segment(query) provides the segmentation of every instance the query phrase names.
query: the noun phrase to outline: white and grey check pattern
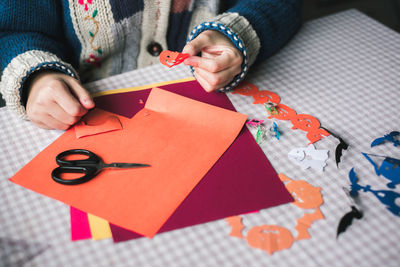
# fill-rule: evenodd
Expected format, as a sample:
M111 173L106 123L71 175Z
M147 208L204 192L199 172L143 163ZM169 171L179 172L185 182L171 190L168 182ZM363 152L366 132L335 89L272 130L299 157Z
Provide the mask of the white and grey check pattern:
M115 244L109 239L94 242L90 240L70 242L69 209L66 205L11 183L7 180L45 147L60 135L60 131L47 131L36 128L28 122L20 120L6 108L0 109L0 151L0 239L24 240L28 244L41 244L46 249L28 262L26 266L293 266L397 266L400 261L400 218L393 215L370 193L359 192L364 215L363 219L354 221L352 226L336 240L336 231L339 220L350 208L350 203L341 187L349 187L348 173L353 166L362 185L370 184L374 189L386 189L387 180L375 174L372 166L360 153L364 152L400 158L400 148L387 143L371 148L371 141L393 130L400 130L400 35L355 10L351 10L306 23L292 41L279 53L264 63L252 69L247 80L262 89L269 90L279 94L282 103L301 113L313 115L320 120L322 126L339 135L351 145L344 153L338 169L334 159L335 148L339 141L332 136L326 137L315 144L317 149L329 149L328 164L323 172L311 169L303 170L288 159L287 154L292 148L305 147L308 143L303 130L292 130L290 121L276 121L282 134L280 140L267 140L260 145L278 173L283 173L293 180L303 179L322 189L324 204L320 207L326 219L315 221L309 230L312 239L295 241L290 249L279 251L271 255L261 250L250 247L245 240L229 236L231 228L224 219L157 235L152 239L143 238ZM160 64L151 67L97 81L86 86L93 92L148 84L189 77L191 72L182 65L168 70ZM304 211L291 204L287 204L243 216L244 234L252 227L265 224L285 226L296 236L296 219L301 217ZM229 97L239 112L249 115L249 118L265 119L267 115L264 106L252 104L252 97L228 93ZM398 185L395 192L400 192Z

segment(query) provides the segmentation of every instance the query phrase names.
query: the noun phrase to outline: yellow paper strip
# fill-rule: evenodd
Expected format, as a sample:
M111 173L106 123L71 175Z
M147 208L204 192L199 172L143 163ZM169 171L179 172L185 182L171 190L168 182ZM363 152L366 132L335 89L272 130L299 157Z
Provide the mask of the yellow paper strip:
M150 88L163 86L171 84L189 81L195 80L195 78L193 77L189 77L187 78L186 78L175 80L168 81L146 85L134 87L123 88L105 91L99 92L92 94L92 97L95 97L107 95L121 93L127 92L138 91L145 89L149 89Z
M94 240L99 240L109 238L113 237L112 236L111 230L109 224L106 220L96 216L88 213L88 219L91 232L93 241Z

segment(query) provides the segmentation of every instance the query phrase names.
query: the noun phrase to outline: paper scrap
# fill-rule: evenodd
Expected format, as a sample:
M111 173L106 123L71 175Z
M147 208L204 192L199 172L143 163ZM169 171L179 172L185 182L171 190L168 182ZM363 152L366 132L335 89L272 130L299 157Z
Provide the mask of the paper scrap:
M80 138L97 134L99 134L123 129L121 123L117 116L111 115L107 112L100 109L95 109L88 113L73 127L75 131L76 138Z
M306 148L296 148L291 150L288 154L289 159L296 164L300 166L304 169L310 168L310 167L318 170L322 172L324 168L326 165L326 161L328 158L328 154L329 150L316 150L313 144L309 144Z
M232 143L244 125L247 116L236 112L206 104L159 89L153 88L144 108L131 119L118 116L123 126L123 130L76 139L74 131L68 130L54 142L40 153L9 180L32 190L62 201L81 210L105 219L110 222L148 237L153 237L181 203ZM49 175L56 166L55 157L59 152L74 148L83 148L94 152L106 162L146 162L152 166L148 168L101 171L96 178L87 183L69 187L54 182ZM145 117L145 112L151 114Z
M113 237L112 236L112 235L109 223L106 220L94 215L89 213L90 214L87 214L90 227L91 234L93 240L99 240L109 238Z
M70 211L71 233L71 241L75 241L93 238L92 237L92 236L89 224L88 217L87 213L73 207L70 207Z

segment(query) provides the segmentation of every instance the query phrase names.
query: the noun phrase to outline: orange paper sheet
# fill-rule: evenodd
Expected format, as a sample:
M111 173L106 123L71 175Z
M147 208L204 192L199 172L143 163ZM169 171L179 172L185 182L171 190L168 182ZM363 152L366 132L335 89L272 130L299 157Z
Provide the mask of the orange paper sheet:
M81 210L103 218L110 222L148 237L153 237L180 204L231 144L239 133L248 116L203 103L156 88L151 93L144 108L131 119L118 116L123 129L77 139L73 130L68 130L16 174L11 181L37 192L62 201ZM81 148L91 150L100 156L106 163L115 162L133 162L150 164L151 167L144 168L115 170L109 169L101 171L97 177L87 183L71 186L62 185L52 181L50 174L56 166L55 158L58 153L72 148Z

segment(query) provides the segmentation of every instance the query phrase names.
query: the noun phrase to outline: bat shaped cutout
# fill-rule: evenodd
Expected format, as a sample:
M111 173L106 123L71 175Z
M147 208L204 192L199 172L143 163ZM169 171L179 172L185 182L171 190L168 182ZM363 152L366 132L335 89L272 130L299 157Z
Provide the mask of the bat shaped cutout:
M382 144L382 143L387 142L392 142L395 147L398 146L400 146L400 132L398 131L393 131L388 134L387 134L382 137L377 138L371 143L371 147Z
M343 154L343 150L347 150L349 146L348 143L347 143L339 136L326 129L327 128L319 127L325 130L330 134L339 140L339 144L336 146L335 153L335 159L337 168L341 160L341 158Z
M359 201L358 195L352 195L348 189L347 188L343 188L347 196L351 203L350 208L351 206L351 211L347 213L340 219L337 230L337 239L341 233L345 232L350 225L352 225L353 220L356 219L360 219L363 217L363 213L361 209L357 204Z
M341 233L345 232L350 225L352 225L353 220L356 219L361 219L363 216L363 212L357 208L358 207L352 205L351 207L351 211L347 213L340 219L339 224L337 230L337 239Z
M170 68L177 65L182 63L185 59L189 57L189 54L176 52L167 50L165 50L161 52L159 59L161 64L162 64Z

